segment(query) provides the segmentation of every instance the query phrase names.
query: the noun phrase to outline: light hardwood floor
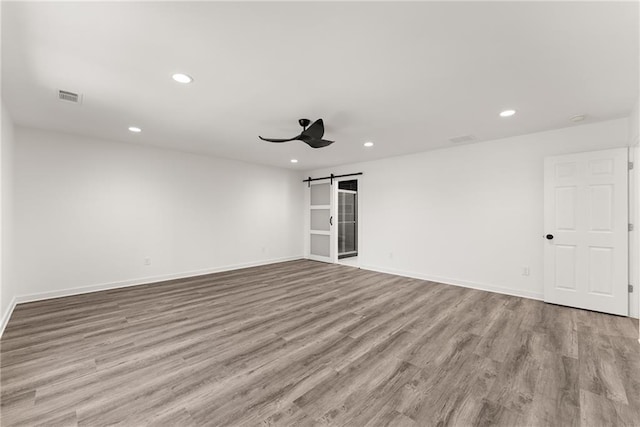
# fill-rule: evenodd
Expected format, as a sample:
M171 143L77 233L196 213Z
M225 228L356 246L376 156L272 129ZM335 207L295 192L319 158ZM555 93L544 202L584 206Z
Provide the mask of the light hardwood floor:
M18 305L0 342L1 425L160 425L179 426L202 425L442 425L569 426L640 425L640 350L637 323L631 319L545 304L537 301L302 260L193 278Z

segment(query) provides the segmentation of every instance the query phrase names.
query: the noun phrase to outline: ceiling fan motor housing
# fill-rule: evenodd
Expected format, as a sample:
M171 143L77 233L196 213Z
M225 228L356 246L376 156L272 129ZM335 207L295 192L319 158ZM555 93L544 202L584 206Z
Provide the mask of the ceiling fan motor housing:
M310 120L308 119L306 119L302 118L304 119L299 119L299 123L302 127L306 129L306 127L310 124Z

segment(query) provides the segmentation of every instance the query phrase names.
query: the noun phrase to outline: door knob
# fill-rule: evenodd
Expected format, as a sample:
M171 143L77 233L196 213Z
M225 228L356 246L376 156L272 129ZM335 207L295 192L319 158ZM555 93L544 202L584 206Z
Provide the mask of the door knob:
M547 234L545 237L547 238L545 239L551 240L555 237L551 234Z
M330 225L333 225L332 220L333 217L331 215L329 219Z

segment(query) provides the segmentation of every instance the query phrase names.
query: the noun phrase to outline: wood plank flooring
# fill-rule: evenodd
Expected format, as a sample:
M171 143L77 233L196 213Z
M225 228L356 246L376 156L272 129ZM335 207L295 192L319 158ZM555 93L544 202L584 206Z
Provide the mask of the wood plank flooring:
M192 278L24 304L17 306L0 342L1 420L2 426L25 425L158 425L181 426L224 425L491 426L640 426L640 347L636 320L546 304L537 301L302 260Z

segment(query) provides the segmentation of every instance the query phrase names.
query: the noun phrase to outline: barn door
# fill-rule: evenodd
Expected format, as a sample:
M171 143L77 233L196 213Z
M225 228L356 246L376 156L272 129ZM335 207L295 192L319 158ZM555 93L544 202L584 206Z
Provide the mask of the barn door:
M332 216L333 194L330 182L320 183L315 183L311 182L309 187L310 195L309 199L310 219L309 258L313 260L332 263L334 258L332 241L333 237L332 231L334 220Z

